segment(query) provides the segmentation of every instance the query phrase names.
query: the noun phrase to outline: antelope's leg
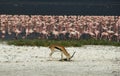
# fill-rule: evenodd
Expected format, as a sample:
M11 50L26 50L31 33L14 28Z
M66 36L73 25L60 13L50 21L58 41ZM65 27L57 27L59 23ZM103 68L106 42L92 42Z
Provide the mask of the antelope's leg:
M51 53L49 55L50 59L52 59L52 55L54 52L55 51L51 51Z
M61 60L63 60L63 52L61 52Z

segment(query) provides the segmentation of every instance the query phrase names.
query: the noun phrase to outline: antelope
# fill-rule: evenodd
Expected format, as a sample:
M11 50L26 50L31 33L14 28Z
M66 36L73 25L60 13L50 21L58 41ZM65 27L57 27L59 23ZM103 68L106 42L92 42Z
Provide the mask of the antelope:
M75 53L75 51L71 57L70 55L64 47L65 46L57 45L52 44L52 45L49 46L49 47L51 51L51 53L49 55L50 58L52 58L52 55L55 51L55 49L60 50L61 54L61 58L60 61L70 61L70 60L74 55ZM63 53L66 57L67 58L63 58Z

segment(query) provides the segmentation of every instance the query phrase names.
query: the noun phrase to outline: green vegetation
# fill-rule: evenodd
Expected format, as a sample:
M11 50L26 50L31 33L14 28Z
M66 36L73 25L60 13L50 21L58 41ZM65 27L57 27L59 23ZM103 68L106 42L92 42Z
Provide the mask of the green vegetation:
M35 39L31 40L27 39L23 39L19 40L11 40L7 41L7 44L12 45L21 46L25 45L23 46L49 46L51 44L57 44L62 45L67 47L70 46L79 47L83 45L107 45L120 46L120 42L114 42L106 40L97 40L93 39L83 40L47 40Z

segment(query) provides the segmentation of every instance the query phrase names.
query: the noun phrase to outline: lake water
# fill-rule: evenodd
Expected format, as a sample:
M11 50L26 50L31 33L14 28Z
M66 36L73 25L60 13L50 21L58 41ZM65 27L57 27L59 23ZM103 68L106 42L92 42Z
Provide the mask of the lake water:
M120 5L119 2L103 2L105 1L99 2L93 2L95 1L91 2L90 1L86 2L88 1L80 2L81 1L77 2L73 1L75 2L70 1L72 2L66 1L67 2L62 1L58 2L53 0L52 2L48 1L47 2L43 1L42 2L40 1L32 1L34 2L30 1L29 2L27 1L21 1L17 2L17 1L10 2L6 0L7 1L1 1L0 4L0 14L31 14L29 15L34 14L49 15L120 15L120 7L119 9Z

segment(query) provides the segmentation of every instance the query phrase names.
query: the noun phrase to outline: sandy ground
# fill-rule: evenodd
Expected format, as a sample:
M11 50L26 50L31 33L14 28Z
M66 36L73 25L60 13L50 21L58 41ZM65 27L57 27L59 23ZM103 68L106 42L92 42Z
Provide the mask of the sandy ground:
M88 45L80 47L66 47L66 48L71 55L75 50L76 52L76 53L74 57L73 56L72 61L68 62L64 61L65 62L57 61L60 59L61 53L59 52L55 52L53 55L54 60L52 61L48 61L49 59L49 55L50 51L48 47L40 47L22 46L17 46L2 44L0 44L0 76L120 76L120 47L110 46L102 46Z

